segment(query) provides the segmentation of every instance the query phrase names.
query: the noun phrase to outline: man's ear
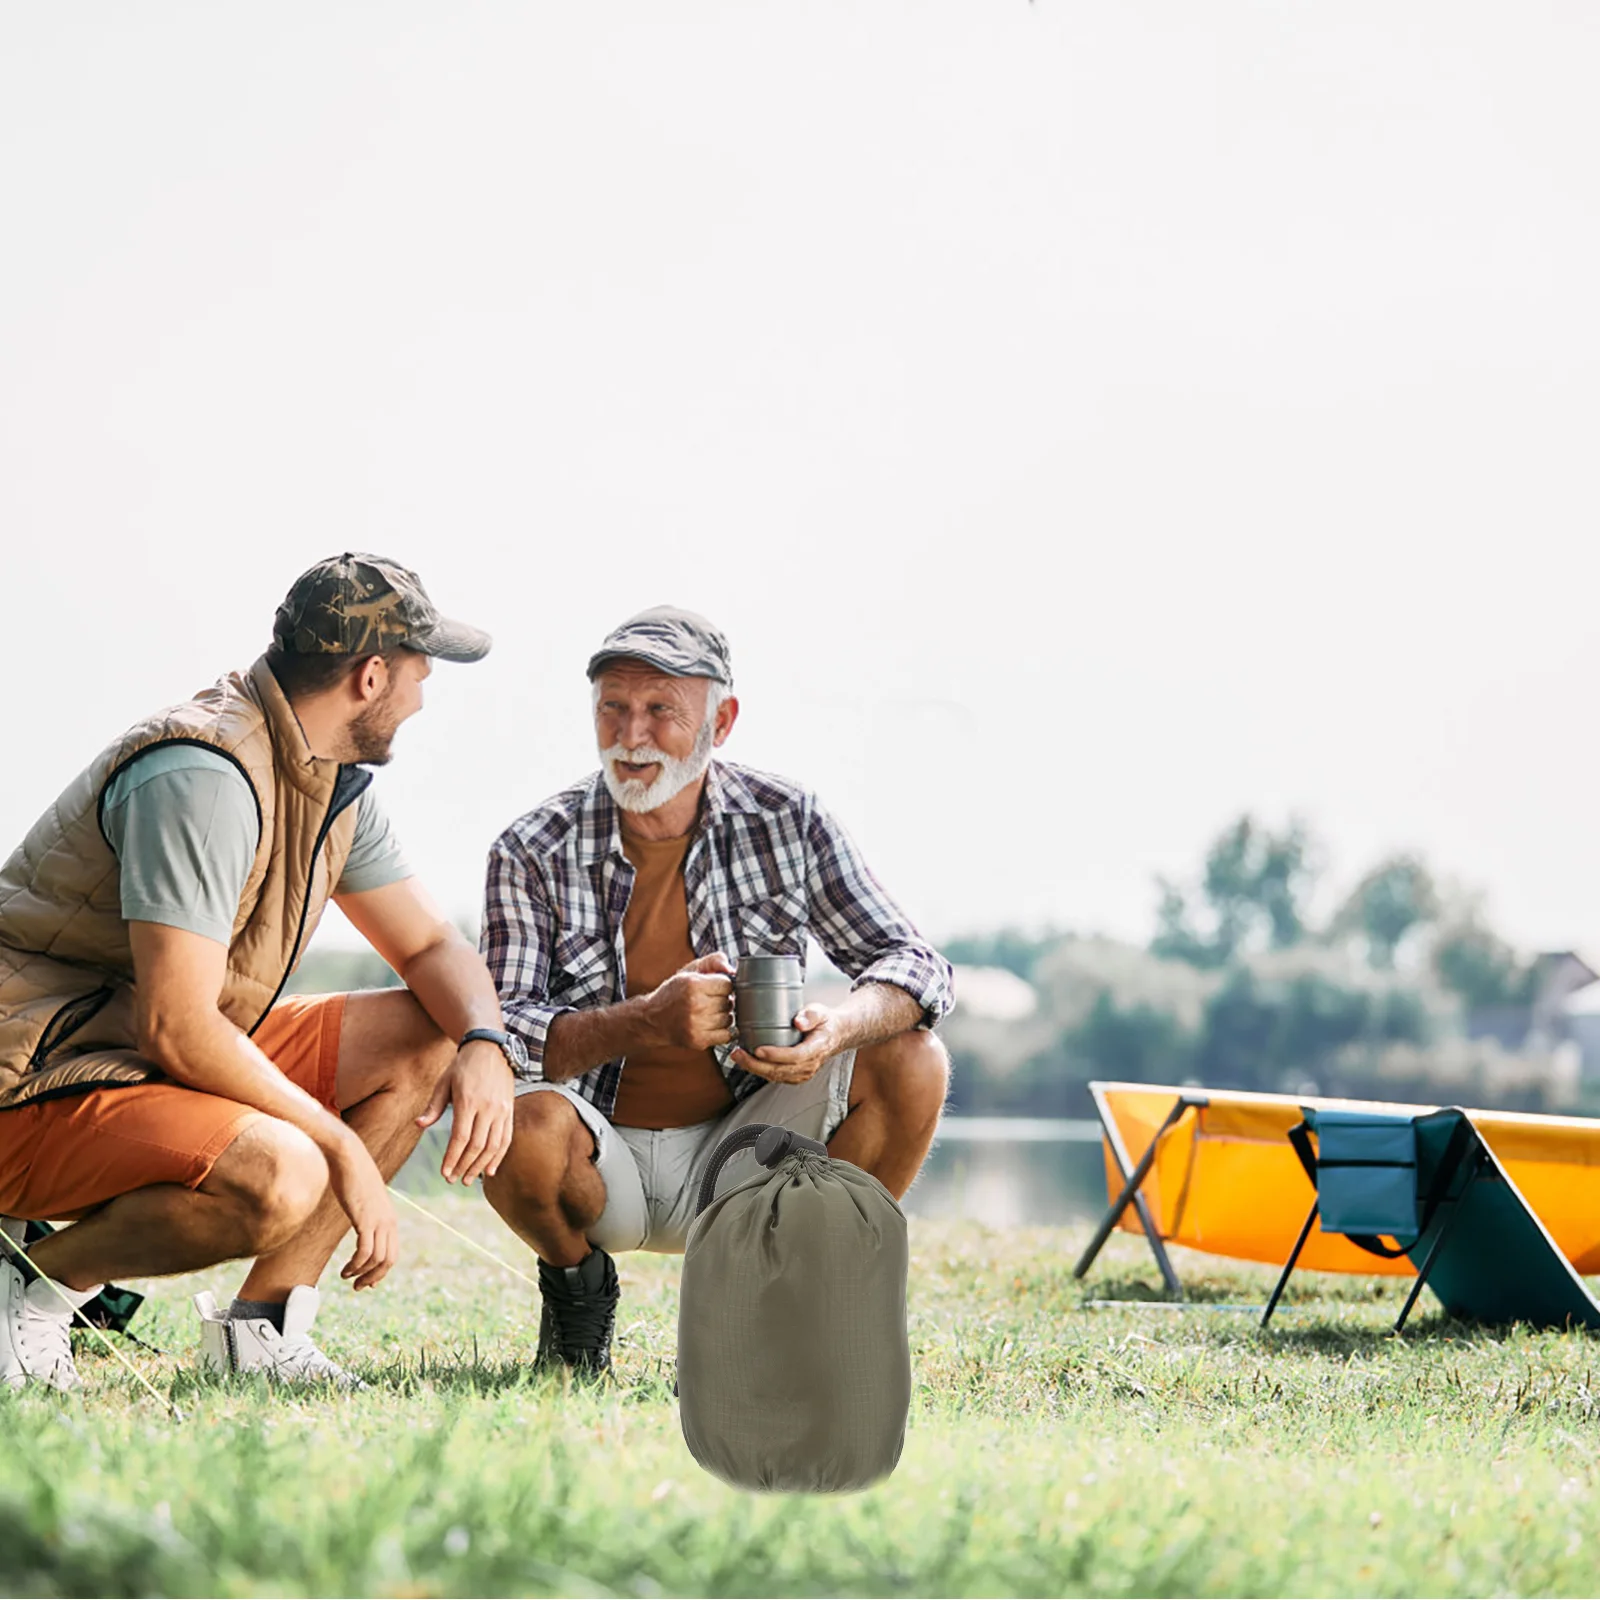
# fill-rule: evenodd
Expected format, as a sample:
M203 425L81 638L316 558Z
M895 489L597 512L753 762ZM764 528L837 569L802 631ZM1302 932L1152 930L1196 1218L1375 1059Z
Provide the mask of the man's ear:
M720 703L717 713L713 743L714 747L721 746L730 734L739 714L739 700L731 695Z
M375 654L360 662L351 679L358 699L365 703L369 703L377 699L388 685L389 677L388 664L383 656Z

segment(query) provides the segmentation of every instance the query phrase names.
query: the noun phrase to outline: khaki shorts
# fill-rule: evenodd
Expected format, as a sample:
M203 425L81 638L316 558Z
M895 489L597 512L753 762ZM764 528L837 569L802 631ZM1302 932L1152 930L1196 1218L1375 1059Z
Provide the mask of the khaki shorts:
M515 1093L556 1092L571 1102L596 1142L595 1164L605 1184L605 1209L588 1234L590 1242L613 1254L639 1250L679 1254L684 1248L701 1182L715 1149L727 1134L751 1124L774 1124L825 1142L845 1120L856 1052L848 1051L828 1059L812 1078L803 1084L767 1084L718 1118L688 1127L660 1130L620 1127L609 1122L597 1107L563 1083L522 1082ZM726 1162L715 1188L719 1195L760 1171L748 1148Z

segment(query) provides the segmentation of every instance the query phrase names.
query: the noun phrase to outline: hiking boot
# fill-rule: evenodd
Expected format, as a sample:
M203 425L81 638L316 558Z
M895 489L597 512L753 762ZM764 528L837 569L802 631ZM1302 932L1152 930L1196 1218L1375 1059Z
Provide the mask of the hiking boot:
M31 1380L67 1393L83 1387L71 1354L70 1331L76 1308L94 1298L102 1286L79 1292L59 1287L36 1273L30 1274L15 1259L0 1260L0 1385L19 1389Z
M620 1289L614 1262L607 1252L595 1246L580 1265L562 1268L540 1261L538 1270L542 1301L537 1370L564 1365L584 1375L599 1377L611 1371L611 1343Z
M300 1385L320 1384L350 1390L366 1388L360 1379L330 1359L309 1337L320 1300L319 1292L309 1285L293 1288L284 1308L282 1333L269 1318L241 1318L220 1311L213 1295L205 1291L193 1300L201 1316L201 1368L215 1375L263 1373L275 1381Z

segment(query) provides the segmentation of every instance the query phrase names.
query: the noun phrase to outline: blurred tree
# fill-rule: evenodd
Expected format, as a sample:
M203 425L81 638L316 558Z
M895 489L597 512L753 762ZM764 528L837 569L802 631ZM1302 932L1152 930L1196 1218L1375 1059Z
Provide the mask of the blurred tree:
M1391 1045L1426 1043L1431 1034L1430 1018L1421 996L1408 989L1355 987L1337 982L1320 972L1302 972L1286 980L1265 978L1243 963L1232 969L1209 1003L1195 1057L1201 1081L1220 1087L1278 1090L1285 1074L1325 1076L1336 1066Z
M1151 954L1203 968L1214 967L1227 957L1219 955L1218 946L1197 933L1191 923L1189 906L1184 892L1169 879L1158 878L1161 897L1157 913L1158 930L1150 945Z
M1432 949L1432 964L1440 982L1472 1008L1511 1007L1531 1004L1536 985L1535 963L1520 959L1513 947L1484 925L1475 911L1469 911L1439 930Z
M1318 1071L1332 1054L1369 1036L1375 1018L1372 994L1338 984L1317 973L1305 973L1290 981L1277 1004L1282 1011L1276 1041L1282 1053L1279 1067Z
M1102 991L1096 998L1086 1018L1063 1038L1066 1058L1084 1077L1111 1078L1140 1082L1178 1082L1192 1072L1195 1040L1172 1013L1141 1003L1121 1008L1109 992Z
M1089 1077L1177 1082L1294 1092L1309 1078L1333 1093L1393 1098L1398 1072L1411 1071L1419 1098L1440 1093L1429 1074L1441 1062L1454 1083L1471 1065L1455 999L1473 1010L1528 1008L1535 997L1535 966L1492 930L1475 902L1444 894L1420 855L1399 852L1366 871L1327 925L1314 924L1310 912L1319 849L1298 819L1277 831L1244 814L1212 840L1193 885L1158 878L1157 930L1147 949L1093 936L1027 935L1014 928L946 946L957 961L1007 967L1036 986L1040 1012L1025 1025L1005 1024L1003 1048L966 1018L960 1103L1042 1115L1081 1114Z
M1257 927L1262 927L1272 948L1286 948L1299 942L1305 932L1303 904L1315 881L1311 842L1303 823L1293 819L1282 834L1260 827L1247 814L1215 842L1206 862L1205 891L1221 922L1237 932L1234 949Z
M947 959L956 964L999 967L1031 981L1034 965L1039 956L1068 937L1063 931L1051 927L1032 935L1009 925L992 934L962 936L944 942L940 948Z
M1230 972L1223 985L1208 1002L1196 1057L1197 1074L1202 1082L1215 1086L1251 1089L1276 1088L1277 1064L1279 1059L1277 1010L1263 993L1252 971L1242 966Z
M1378 1036L1383 1043L1420 1046L1433 1042L1434 1026L1423 996L1414 989L1397 989L1388 990L1382 997L1377 1030Z
M1205 858L1200 893L1210 924L1209 934L1196 932L1187 895L1170 880L1159 879L1158 932L1150 947L1153 953L1203 966L1223 966L1249 948L1289 948L1306 936L1306 904L1316 878L1314 843L1304 825L1296 818L1279 834L1261 825L1247 814L1236 820L1214 840Z
M1397 951L1408 935L1437 919L1441 907L1431 874L1419 857L1402 853L1380 862L1362 878L1333 919L1329 932L1335 936L1357 934L1364 940L1369 965L1380 971L1393 971Z

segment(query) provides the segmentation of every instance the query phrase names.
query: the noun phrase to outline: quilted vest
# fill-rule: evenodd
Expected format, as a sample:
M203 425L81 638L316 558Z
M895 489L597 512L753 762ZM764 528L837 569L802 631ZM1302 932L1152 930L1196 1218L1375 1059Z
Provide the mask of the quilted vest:
M246 673L227 676L186 703L157 713L109 745L62 793L0 869L0 1109L48 1098L160 1077L158 1068L137 1056L132 961L127 926L121 915L119 863L100 827L104 795L113 778L137 756L161 745L194 744L213 748L234 762L254 791L260 821L259 842L234 922L218 1009L243 1032L253 1032L273 1006L316 926L354 841L357 797L371 779L366 771L314 756L291 706L263 657Z

